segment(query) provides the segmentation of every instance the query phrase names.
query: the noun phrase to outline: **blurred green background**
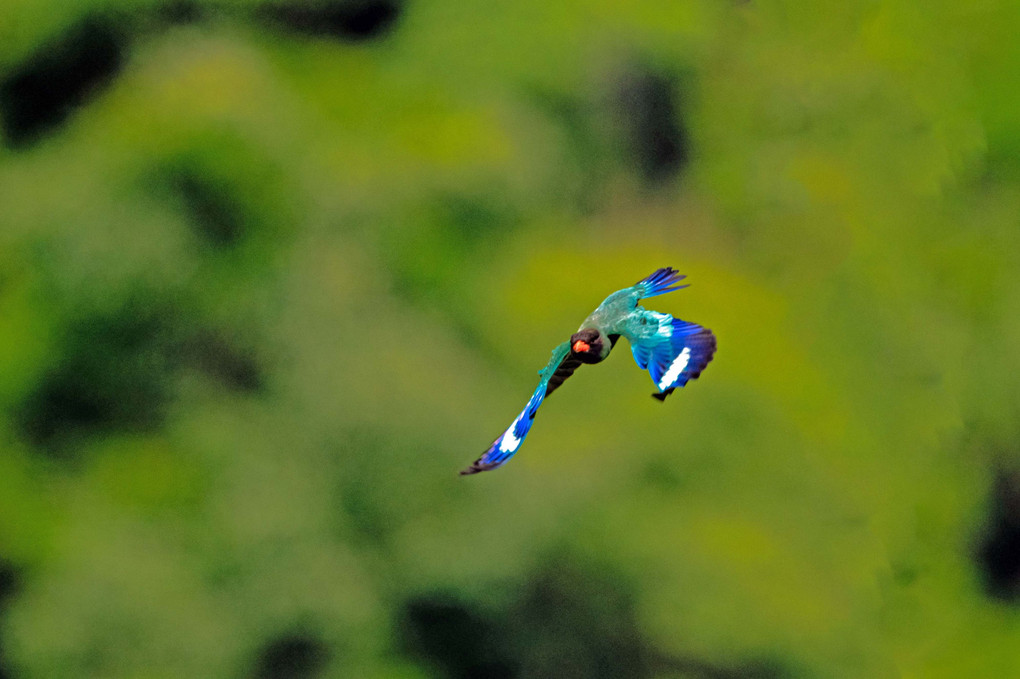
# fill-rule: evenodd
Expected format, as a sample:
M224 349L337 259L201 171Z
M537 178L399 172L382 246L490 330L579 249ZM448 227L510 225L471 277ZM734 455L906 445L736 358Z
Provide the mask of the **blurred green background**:
M1020 175L1020 5L1015 2L672 0L630 2L390 0L4 0L0 31L0 678L100 677L603 678L1020 677ZM534 387L537 369L605 295L670 264L688 275L693 287L647 305L714 329L720 352L701 378L660 405L624 345L599 369L583 369L548 402L522 453L497 473L456 477L512 420Z

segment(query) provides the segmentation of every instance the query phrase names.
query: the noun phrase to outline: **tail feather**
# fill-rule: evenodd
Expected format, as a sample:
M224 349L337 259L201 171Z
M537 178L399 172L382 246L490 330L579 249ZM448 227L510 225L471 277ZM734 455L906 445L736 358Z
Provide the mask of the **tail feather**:
M644 298L656 296L687 287L688 285L677 285L678 282L686 277L670 267L658 269L652 274L637 283L642 289L641 297Z

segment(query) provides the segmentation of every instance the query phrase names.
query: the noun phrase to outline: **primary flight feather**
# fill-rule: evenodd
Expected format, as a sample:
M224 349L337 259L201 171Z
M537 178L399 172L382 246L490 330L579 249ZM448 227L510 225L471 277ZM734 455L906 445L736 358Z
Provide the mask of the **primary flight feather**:
M611 294L585 320L570 340L556 347L547 366L540 373L540 382L525 408L502 435L498 437L481 457L459 473L466 475L494 469L502 465L518 451L544 398L561 385L582 363L595 364L606 358L621 335L629 340L635 360L640 368L648 370L657 390L652 396L662 401L677 388L682 387L691 379L697 378L712 359L716 349L716 338L709 329L674 318L670 315L645 309L637 304L639 300L671 292L688 286L678 284L684 277L671 268L662 268L630 287Z

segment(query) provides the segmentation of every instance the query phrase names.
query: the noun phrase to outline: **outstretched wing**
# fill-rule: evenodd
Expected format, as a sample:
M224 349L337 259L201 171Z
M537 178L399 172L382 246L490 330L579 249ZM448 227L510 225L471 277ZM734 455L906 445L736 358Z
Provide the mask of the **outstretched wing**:
M658 390L653 396L662 401L677 388L682 387L691 379L697 378L712 359L716 349L716 338L710 330L699 325L676 319L667 314L639 309L636 322L631 324L631 331L624 333L631 342L634 357L640 369L647 369Z
M565 341L553 350L549 363L540 373L542 379L524 409L502 435L496 439L484 454L467 468L461 471L460 475L467 475L498 468L516 453L531 427L538 409L545 397L562 384L576 369L581 363L571 355L569 343Z

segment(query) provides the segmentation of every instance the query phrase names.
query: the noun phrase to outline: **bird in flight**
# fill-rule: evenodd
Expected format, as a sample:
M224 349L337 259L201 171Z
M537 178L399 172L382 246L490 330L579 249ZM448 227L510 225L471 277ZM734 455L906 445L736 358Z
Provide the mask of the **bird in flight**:
M621 335L629 340L634 358L641 369L647 369L657 390L652 396L662 402L677 388L698 377L712 359L716 349L716 339L710 329L638 306L638 300L671 292L688 286L677 283L685 277L671 268L661 268L636 284L611 294L585 319L580 328L569 340L556 347L547 366L539 372L541 379L527 405L504 433L497 438L483 455L459 474L467 475L498 468L518 451L533 422L539 407L545 398L562 384L582 363L597 364L606 358Z

